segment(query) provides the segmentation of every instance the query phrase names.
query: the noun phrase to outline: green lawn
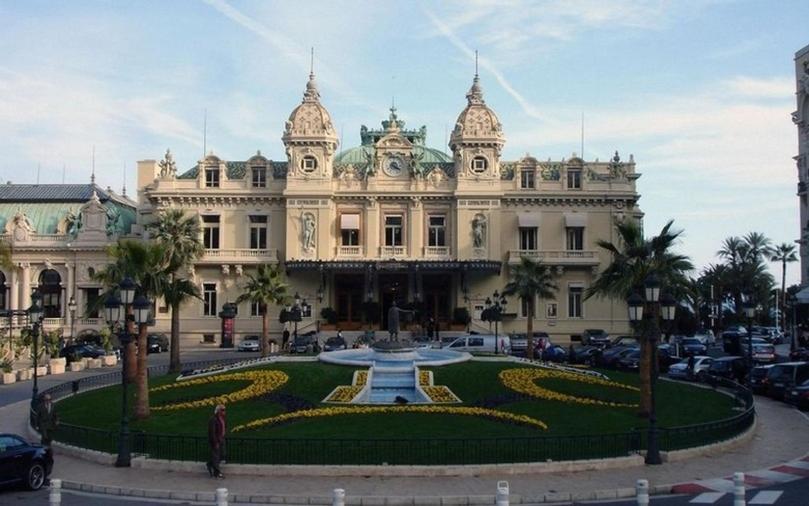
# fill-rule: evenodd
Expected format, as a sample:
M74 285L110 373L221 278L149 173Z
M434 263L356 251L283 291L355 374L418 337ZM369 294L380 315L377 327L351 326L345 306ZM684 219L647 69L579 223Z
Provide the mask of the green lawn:
M463 405L477 405L530 416L544 421L550 428L542 434L598 434L624 431L645 425L645 420L637 417L634 409L584 405L537 399L508 399L513 392L500 382L498 375L501 370L520 366L513 364L486 362L468 362L434 369L435 384L449 386L463 401ZM274 437L314 437L318 436L355 437L439 437L475 434L495 436L537 434L536 429L458 415L379 415L350 415L311 419L281 426L256 429L252 434ZM713 391L660 380L658 391L659 422L661 426L680 426L725 418L731 415L732 400L727 396ZM291 378L277 393L294 396L317 407L336 385L349 385L355 368L315 363L287 363L273 365L273 369L285 372ZM78 395L59 402L60 419L65 423L109 429L118 427L120 412L120 386L115 386ZM212 409L206 407L177 411L154 411L147 421L132 422L133 429L163 433L205 434ZM542 379L541 385L562 393L622 403L637 403L637 392L558 379ZM150 393L152 406L205 398L237 390L248 385L248 381L227 381ZM286 411L282 405L271 400L259 398L233 404L228 407L228 423L231 427L259 418L271 416ZM638 385L637 374L608 371L611 380L630 385ZM173 376L152 378L151 387L173 382Z

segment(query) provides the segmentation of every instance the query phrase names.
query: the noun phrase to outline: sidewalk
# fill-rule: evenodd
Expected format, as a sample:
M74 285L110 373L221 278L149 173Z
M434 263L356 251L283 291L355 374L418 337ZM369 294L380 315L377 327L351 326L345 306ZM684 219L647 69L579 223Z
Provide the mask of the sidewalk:
M66 487L110 494L211 501L216 487L227 487L234 502L270 502L292 504L329 504L333 488L345 488L348 504L492 504L497 480L508 480L513 503L535 503L576 499L612 498L626 496L639 478L649 479L653 491L660 493L671 491L671 484L686 484L731 476L734 472L784 468L784 463L802 458L809 448L809 419L788 405L757 397L758 423L752 438L734 448L660 466L642 466L594 471L525 474L495 473L464 477L407 478L356 476L253 476L229 474L226 465L223 470L228 477L223 480L210 479L201 463L198 473L170 472L145 469L120 469L56 453L53 477L63 479ZM27 400L0 408L0 431L27 435L26 420ZM681 486L677 491L687 491Z

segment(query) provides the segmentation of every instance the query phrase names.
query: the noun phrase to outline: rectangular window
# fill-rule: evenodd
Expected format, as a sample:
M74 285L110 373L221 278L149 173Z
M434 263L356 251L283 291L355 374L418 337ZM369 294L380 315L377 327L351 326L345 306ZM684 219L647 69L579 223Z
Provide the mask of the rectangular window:
M342 214L340 217L341 239L341 244L344 246L359 246L360 217L359 214Z
M529 311L530 309L533 313L536 318L535 301L531 299L527 299L521 298L521 316L526 318L529 317Z
M219 167L210 167L205 169L205 187L219 187Z
M306 304L301 306L301 317L304 318L311 318L312 316L312 305L310 304Z
M537 250L538 246L537 242L538 230L536 227L520 227L519 230L520 250L526 250L533 251Z
M266 168L262 167L252 167L252 186L255 188L262 188L266 187Z
M217 291L215 283L203 283L203 312L204 316L217 316Z
M569 287L568 294L568 318L582 318L582 303L583 287Z
M567 171L567 189L581 189L581 170L575 169Z
M202 215L203 227L203 244L205 249L219 249L220 245L219 240L219 231L220 217L217 215Z
M535 186L535 171L532 169L523 169L520 173L520 187L524 189L533 189Z
M445 216L429 216L428 241L428 246L441 247L446 246L446 225L445 227L446 220Z
M583 250L583 239L584 227L567 227L566 232L566 245L568 251L579 251Z
M249 215L250 227L250 249L267 249L267 229L268 217L265 215Z
M81 318L83 314L88 316L86 318L99 318L99 309L97 302L99 297L100 289L98 288L84 288L85 298L85 308L83 312L77 312L76 317Z
M259 302L254 301L250 303L250 316L261 316L260 307L260 306Z
M385 216L385 246L403 246L403 216Z

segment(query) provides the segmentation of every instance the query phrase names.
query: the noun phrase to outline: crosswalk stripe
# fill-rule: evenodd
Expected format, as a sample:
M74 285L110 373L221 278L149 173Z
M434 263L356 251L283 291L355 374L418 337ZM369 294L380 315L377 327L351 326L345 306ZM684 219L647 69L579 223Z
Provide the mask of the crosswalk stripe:
M747 504L754 505L770 505L774 504L782 494L782 491L759 491Z
M698 504L713 504L726 494L723 492L707 492L699 495L692 499L689 503Z

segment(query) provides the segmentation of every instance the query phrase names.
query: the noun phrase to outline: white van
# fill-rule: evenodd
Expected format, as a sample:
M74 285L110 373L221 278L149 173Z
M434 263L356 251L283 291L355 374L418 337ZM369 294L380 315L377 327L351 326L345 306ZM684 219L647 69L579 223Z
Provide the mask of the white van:
M496 337L493 335L468 335L455 338L442 338L441 348L459 351L489 353L495 353L495 345L497 342L497 353L509 354L511 350L510 338L506 335L501 335Z

